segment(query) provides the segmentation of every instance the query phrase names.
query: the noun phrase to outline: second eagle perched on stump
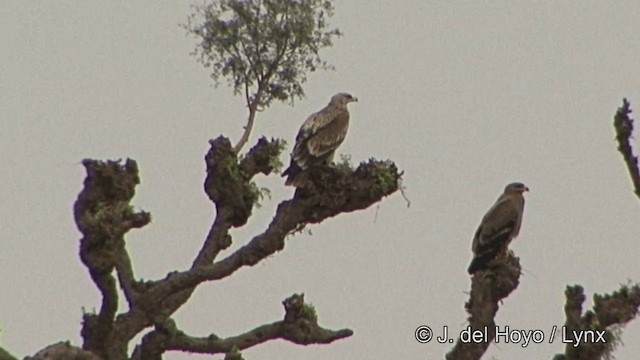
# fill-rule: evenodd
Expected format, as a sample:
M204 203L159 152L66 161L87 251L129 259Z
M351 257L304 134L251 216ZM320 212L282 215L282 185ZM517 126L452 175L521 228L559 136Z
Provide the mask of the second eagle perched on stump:
M503 193L492 207L484 216L474 236L472 247L474 257L468 269L468 274L474 274L478 271L488 268L491 261L495 258L506 253L508 245L519 233L521 225L525 200L523 196L524 192L529 191L528 187L522 183L516 182L506 186Z
M282 176L287 176L286 185L292 185L296 187L303 187L306 181L305 170L314 166L331 164L336 150L346 137L350 116L347 107L348 103L358 101L358 99L347 93L338 93L332 97L328 105L321 110L309 116L301 127L296 137L296 143L293 150L289 167L283 172Z

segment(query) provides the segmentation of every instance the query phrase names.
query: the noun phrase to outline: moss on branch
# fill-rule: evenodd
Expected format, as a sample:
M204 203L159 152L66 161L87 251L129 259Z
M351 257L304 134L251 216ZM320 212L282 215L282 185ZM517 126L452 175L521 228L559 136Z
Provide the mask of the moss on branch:
M204 186L206 192L211 200L215 203L219 213L224 213L234 227L244 226L251 215L253 207L260 200L262 191L251 179L258 173L268 175L281 165L279 158L280 154L284 148L284 143L276 138L269 141L263 138L240 160L226 137L221 136L210 141L210 149L205 157L207 168L207 175Z

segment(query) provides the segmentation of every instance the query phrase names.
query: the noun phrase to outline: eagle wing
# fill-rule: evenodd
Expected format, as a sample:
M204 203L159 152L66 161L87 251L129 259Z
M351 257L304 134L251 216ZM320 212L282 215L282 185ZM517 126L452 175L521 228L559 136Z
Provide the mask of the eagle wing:
M301 128L296 138L296 143L292 154L292 158L302 170L312 165L326 162L331 157L332 153L345 139L348 127L349 113L346 111L337 112L333 111L321 111L310 116L305 122Z
M346 106L349 101L358 101L350 95L341 93L334 96L329 104L321 110L309 116L302 125L296 137L296 142L292 152L290 166L281 174L288 177L285 184L300 187L306 182L304 171L312 166L329 164L332 160L336 149L345 140L349 122L349 113Z
M315 132L308 139L306 146L310 155L317 158L323 157L328 154L334 152L337 148L344 140L346 136L348 128L349 113L345 111L337 114L332 121L325 123L325 125L321 127L317 127Z
M314 134L320 129L326 126L333 121L336 116L338 112L329 105L328 106L317 112L309 116L305 121L301 127L296 140L299 140L300 136L307 137L312 134Z

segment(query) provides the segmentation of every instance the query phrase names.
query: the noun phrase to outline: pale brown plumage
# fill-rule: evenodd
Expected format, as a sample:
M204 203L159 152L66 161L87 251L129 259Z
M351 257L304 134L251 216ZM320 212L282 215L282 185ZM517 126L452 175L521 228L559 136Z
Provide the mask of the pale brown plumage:
M506 253L507 248L509 244L519 233L521 225L525 201L522 192L529 191L528 187L521 183L516 182L506 186L503 193L492 207L484 216L475 234L472 245L472 249L474 257L468 269L468 274L474 274L475 272L486 268L490 261L500 254Z
M347 108L348 103L359 100L348 93L338 93L332 97L328 105L321 110L309 116L301 127L296 137L296 143L293 150L289 167L283 172L282 176L287 176L286 185L292 185L296 187L302 187L306 182L305 170L313 166L326 165L332 163L335 151L344 140L348 129L350 115Z

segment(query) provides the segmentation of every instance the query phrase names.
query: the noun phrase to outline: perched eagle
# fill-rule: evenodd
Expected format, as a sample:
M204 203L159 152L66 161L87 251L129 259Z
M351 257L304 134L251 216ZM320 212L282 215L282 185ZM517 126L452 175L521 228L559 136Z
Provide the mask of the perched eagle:
M524 208L525 199L522 192L529 191L528 187L521 183L515 182L506 186L502 195L498 198L496 202L484 216L475 234L472 245L472 249L474 256L472 261L468 269L468 274L473 274L478 271L487 267L488 263L500 254L506 253L507 247L512 240L518 235L520 229Z
M335 151L345 138L349 123L349 113L347 107L348 103L358 101L357 98L347 93L338 93L332 97L328 105L321 110L309 116L301 127L296 137L296 142L292 153L289 167L283 172L282 176L287 176L286 185L292 185L296 187L302 187L305 183L304 170L314 166L331 164Z

